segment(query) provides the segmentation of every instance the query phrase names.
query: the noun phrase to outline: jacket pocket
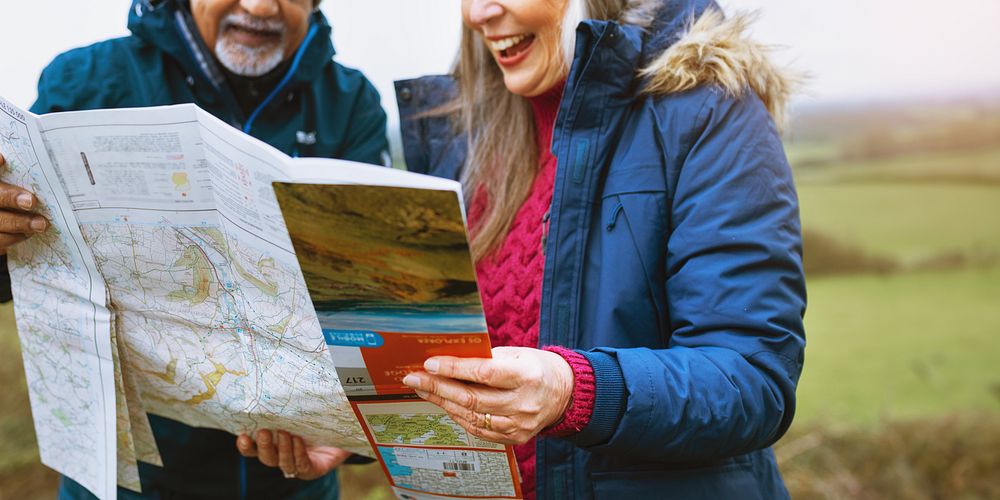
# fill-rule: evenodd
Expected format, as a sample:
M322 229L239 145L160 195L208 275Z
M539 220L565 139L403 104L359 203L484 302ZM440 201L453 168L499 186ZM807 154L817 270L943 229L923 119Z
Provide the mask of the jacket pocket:
M612 234L607 236L626 245L630 243L645 268L645 274L651 286L656 286L658 263L664 257L665 245L670 229L669 202L663 179L663 167L649 164L611 171L606 179L600 206L602 221L602 227L606 233L620 233L617 237Z
M702 467L674 469L613 472L598 472L592 474L592 483L595 500L632 498L683 499L740 499L752 500L764 498L750 462L743 460L729 460L724 463Z
M653 306L657 330L663 335L666 317L665 274L666 250L669 228L666 197L663 191L643 192L633 192L615 194L604 199L601 204L602 218L600 230L603 234L603 254L608 264L615 268L619 276L634 278L631 282L633 298ZM644 343L650 347L656 344Z
M658 164L641 164L626 168L612 169L606 177L603 190L603 197L632 193L654 193L666 191L664 167Z

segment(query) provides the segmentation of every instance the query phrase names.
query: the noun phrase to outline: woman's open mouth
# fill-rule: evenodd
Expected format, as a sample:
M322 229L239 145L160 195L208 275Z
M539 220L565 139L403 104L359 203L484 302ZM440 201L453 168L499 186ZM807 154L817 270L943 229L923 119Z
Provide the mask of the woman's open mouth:
M498 63L504 66L512 66L517 64L527 57L535 39L535 35L531 34L521 34L488 41L489 45L496 53Z

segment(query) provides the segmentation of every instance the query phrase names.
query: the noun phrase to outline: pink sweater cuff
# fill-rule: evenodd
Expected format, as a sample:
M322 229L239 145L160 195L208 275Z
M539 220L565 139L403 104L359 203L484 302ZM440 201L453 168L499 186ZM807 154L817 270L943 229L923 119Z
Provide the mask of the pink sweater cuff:
M556 353L563 357L573 370L574 376L574 387L569 407L560 420L553 425L543 430L542 435L553 437L565 437L579 432L589 424L595 401L595 381L593 369L588 360L582 355L572 350L557 346L545 346L544 350Z

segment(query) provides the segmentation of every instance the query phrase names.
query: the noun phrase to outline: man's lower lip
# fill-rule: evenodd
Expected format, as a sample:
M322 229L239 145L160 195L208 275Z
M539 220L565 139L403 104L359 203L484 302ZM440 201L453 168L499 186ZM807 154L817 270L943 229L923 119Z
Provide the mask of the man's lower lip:
M534 41L533 39L530 44L523 50L515 56L504 58L498 51L496 59L501 66L507 67L511 67L516 65L523 61L533 49Z
M235 38L238 42L249 45L258 45L262 44L273 43L280 39L280 34L274 33L253 32L233 27L226 29L226 35Z

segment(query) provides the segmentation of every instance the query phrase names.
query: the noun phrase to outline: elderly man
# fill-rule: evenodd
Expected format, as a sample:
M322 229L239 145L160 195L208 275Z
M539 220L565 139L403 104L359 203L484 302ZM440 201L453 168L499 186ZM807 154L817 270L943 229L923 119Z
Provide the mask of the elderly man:
M377 92L361 73L334 63L329 24L317 9L318 0L134 0L129 17L131 36L107 41L61 54L43 71L39 83L39 96L31 111L39 114L57 111L162 105L192 102L232 125L291 155L331 157L380 164L387 162L386 118ZM139 465L144 498L337 498L336 476L332 473L310 482L284 477L281 471L241 457L234 446L235 436L216 430L196 429L168 419L149 416L165 467ZM32 212L38 203L31 193L0 183L0 254L5 254L8 247L47 228L46 220ZM60 490L61 498L87 498L91 494L65 477ZM343 462L347 452L321 458L327 465ZM136 498L133 492L119 490L122 498Z

